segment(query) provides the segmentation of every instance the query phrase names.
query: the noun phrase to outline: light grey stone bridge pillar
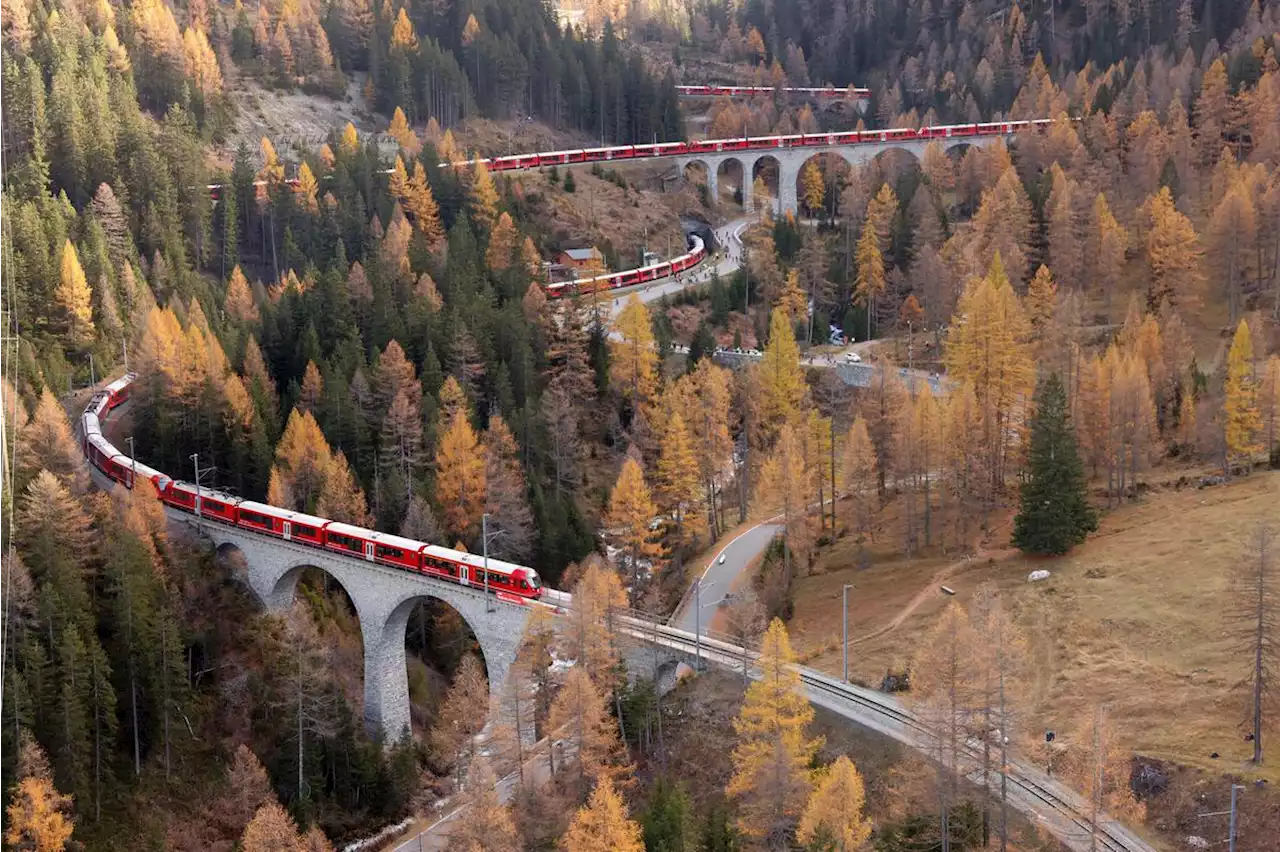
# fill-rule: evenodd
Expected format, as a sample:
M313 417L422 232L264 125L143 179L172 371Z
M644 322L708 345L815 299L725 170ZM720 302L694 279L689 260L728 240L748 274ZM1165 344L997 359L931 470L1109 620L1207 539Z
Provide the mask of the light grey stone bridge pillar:
M454 607L476 636L485 662L491 694L499 694L516 655L530 608L487 598L482 591L302 545L287 542L207 521L202 532L222 553L231 547L239 551L245 560L245 576L236 578L246 583L268 610L277 613L293 604L298 579L305 568L314 567L328 574L341 585L353 602L361 628L364 651L364 719L370 733L382 732L387 741L397 741L409 730L410 718L405 640L407 621L416 603L432 597ZM193 525L195 519L183 513L170 512L169 519Z

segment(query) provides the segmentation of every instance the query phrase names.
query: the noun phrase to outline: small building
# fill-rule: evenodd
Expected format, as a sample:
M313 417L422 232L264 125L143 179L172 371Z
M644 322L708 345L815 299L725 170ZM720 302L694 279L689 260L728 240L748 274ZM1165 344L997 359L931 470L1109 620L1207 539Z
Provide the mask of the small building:
M604 259L602 254L597 248L593 247L568 249L559 253L556 258L556 263L568 267L579 269L604 269Z

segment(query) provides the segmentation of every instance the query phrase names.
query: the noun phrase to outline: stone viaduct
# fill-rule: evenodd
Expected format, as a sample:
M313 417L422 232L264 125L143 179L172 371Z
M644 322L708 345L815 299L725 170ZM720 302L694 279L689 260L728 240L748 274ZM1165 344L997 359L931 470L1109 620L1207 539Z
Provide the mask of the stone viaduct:
M824 153L837 154L853 167L867 163L886 151L897 149L911 154L920 160L930 140L922 139L794 148L765 149L752 151L731 151L720 153L704 153L675 158L678 172L682 177L689 165L701 164L706 169L708 190L713 203L718 199L719 168L731 162L737 163L742 169L742 203L745 210L752 210L753 180L759 165L770 158L778 164L779 172L778 194L780 213L798 212L797 182L803 165L814 156ZM970 146L985 147L1003 136L958 137L953 140L943 140L946 153Z
M417 602L434 598L453 607L473 631L480 645L492 694L500 691L516 655L530 611L529 607L502 602L477 590L307 546L298 545L218 523L203 522L200 532L212 542L221 556L236 550L244 557L245 574L237 578L246 583L268 611L279 612L293 604L297 582L303 570L310 567L324 571L342 586L354 604L361 630L364 650L364 717L367 730L382 732L389 741L397 740L410 729L410 712L405 644L407 622ZM196 519L184 513L168 512L170 520L196 526Z

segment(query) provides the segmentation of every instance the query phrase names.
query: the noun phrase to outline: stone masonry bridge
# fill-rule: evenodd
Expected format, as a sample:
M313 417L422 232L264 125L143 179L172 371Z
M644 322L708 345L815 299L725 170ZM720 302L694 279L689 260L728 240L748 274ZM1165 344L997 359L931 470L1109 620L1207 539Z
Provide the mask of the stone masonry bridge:
M802 147L692 154L676 158L677 172L683 176L687 166L701 164L705 169L709 195L713 202L718 198L719 169L732 162L740 166L742 175L742 203L745 210L752 210L753 180L759 166L770 159L777 164L779 176L778 194L780 214L798 212L797 182L801 171L810 158L825 153L837 155L853 167L858 167L891 150L902 150L920 159L929 143L935 141L942 143L944 151L949 154L965 147L985 147L1004 137L1000 135L983 135L947 138L928 138L822 145L808 144Z
M298 579L305 568L316 568L326 573L341 585L354 604L362 635L364 654L364 723L371 732L381 731L388 740L397 740L410 729L410 711L405 643L407 623L416 603L435 598L454 608L476 636L485 662L491 693L499 693L516 655L531 608L501 601L478 590L312 547L300 545L207 520L200 529L222 555L237 551L244 558L245 574L236 578L247 584L268 611L279 612L293 604ZM170 520L196 526L195 517L167 509Z

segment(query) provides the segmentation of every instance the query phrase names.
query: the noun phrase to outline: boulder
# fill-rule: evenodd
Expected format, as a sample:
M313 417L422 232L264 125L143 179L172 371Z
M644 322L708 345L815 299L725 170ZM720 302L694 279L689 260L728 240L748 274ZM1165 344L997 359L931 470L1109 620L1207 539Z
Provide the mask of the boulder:
M1027 578L1028 582L1039 582L1048 579L1051 575L1048 570L1041 569L1030 572Z

